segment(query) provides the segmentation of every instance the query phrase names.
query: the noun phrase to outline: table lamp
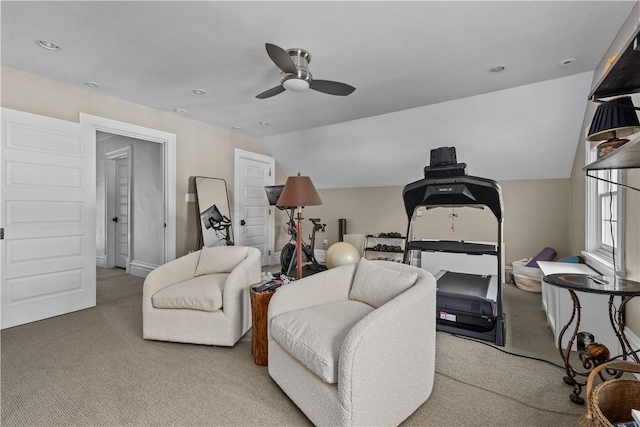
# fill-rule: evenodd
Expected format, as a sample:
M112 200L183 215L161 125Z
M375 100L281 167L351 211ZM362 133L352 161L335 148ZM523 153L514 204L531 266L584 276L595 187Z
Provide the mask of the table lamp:
M628 139L620 139L619 137L627 136L640 131L640 123L634 106L630 96L624 96L607 101L599 105L597 108L587 136L587 141L604 141L598 145L598 158L608 154L628 142Z
M297 271L297 279L302 279L302 244L301 240L302 228L302 208L305 206L322 205L322 201L315 188L311 180L308 176L301 176L299 171L297 175L288 178L275 206L284 207L290 207L294 206L297 208L296 227L296 249Z

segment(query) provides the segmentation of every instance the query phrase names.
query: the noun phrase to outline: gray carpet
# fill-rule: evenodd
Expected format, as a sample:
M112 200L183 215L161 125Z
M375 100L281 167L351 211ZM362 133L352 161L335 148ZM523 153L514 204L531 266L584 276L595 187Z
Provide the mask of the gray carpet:
M149 341L141 339L141 309L142 279L123 274L121 270L98 269L98 307L1 331L1 422L3 426L186 425L232 425L253 426L310 425L309 421L270 379L266 367L255 366L251 354L249 333L234 348L227 348ZM437 359L434 391L428 401L406 420L405 425L436 426L575 426L584 408L571 403L568 398L571 388L562 382L563 370L548 364L505 354L488 346L439 332L437 336ZM560 358L541 309L540 295L528 293L507 284L505 288L505 309L508 317L506 350L546 359L559 364Z

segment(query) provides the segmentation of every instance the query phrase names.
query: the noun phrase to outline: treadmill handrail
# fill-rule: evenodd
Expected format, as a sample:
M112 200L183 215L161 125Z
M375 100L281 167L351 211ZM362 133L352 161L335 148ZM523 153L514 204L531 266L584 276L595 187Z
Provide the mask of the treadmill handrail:
M455 241L431 241L415 240L407 243L407 250L413 250L428 251L454 253L462 253L472 255L489 255L498 256L498 249L496 245Z

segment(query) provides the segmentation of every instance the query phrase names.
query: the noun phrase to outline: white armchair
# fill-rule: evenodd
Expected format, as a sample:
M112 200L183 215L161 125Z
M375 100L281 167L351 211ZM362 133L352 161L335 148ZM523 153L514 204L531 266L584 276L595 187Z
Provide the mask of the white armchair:
M226 346L233 346L247 331L251 326L251 315L249 299L249 284L259 282L261 272L260 251L252 247L225 246L208 248L186 255L159 267L150 273L145 280L143 290L143 339Z
M269 303L269 361L268 368L270 376L315 425L398 425L430 397L434 381L435 359L436 281L429 272L412 266L385 261L369 261L362 259L359 263L340 267L313 275L279 288Z

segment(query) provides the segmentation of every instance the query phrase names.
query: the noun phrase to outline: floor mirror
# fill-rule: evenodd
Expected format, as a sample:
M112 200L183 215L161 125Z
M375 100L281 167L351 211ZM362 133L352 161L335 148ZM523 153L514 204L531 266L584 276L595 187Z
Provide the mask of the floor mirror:
M231 224L231 219L228 194L225 180L219 178L201 177L195 177L195 185L197 196L198 212L199 212L201 231L201 246L213 247L216 246L226 246L233 245L233 234Z

